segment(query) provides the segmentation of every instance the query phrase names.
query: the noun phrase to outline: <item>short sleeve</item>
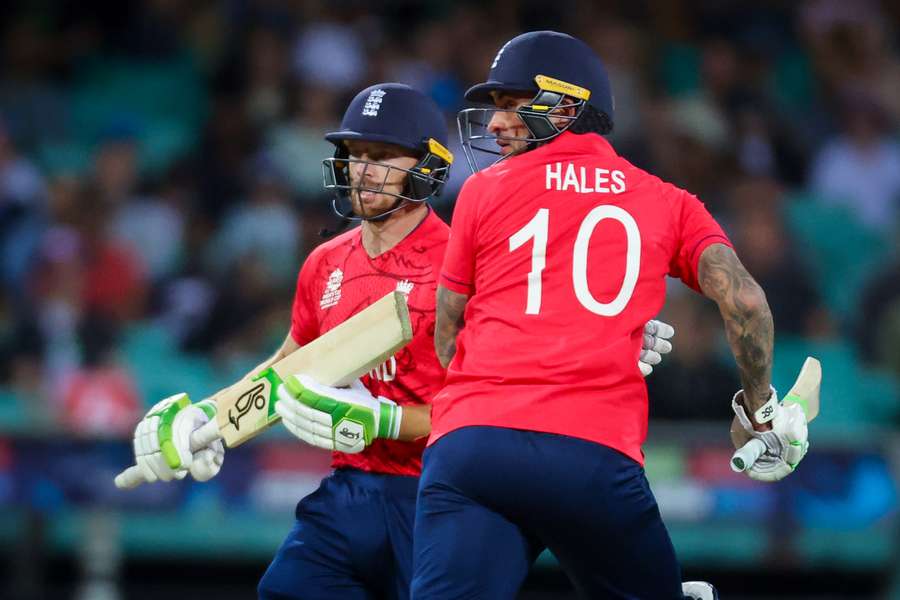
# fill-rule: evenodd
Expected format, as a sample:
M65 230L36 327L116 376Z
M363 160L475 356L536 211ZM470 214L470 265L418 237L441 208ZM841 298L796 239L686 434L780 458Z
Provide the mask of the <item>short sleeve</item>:
M475 250L474 244L477 221L476 209L478 202L475 183L478 177L473 176L468 179L458 195L451 223L449 238L444 258L440 280L440 284L451 291L461 294L470 295L474 293Z
M315 305L311 302L311 295L315 270L315 265L317 253L313 252L304 263L299 273L292 307L291 324L291 335L295 342L301 346L308 344L319 336L319 324L316 317L317 313Z
M673 194L674 202L672 206L673 215L677 232L677 246L670 264L669 274L680 279L691 288L702 293L698 279L698 265L701 254L709 246L716 243L733 246L720 226L697 197L685 191L672 186L668 193Z

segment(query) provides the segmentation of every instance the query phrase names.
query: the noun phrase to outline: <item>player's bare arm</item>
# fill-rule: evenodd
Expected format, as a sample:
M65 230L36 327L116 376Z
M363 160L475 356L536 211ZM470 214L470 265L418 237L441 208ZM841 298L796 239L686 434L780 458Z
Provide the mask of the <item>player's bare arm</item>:
M300 346L294 339L289 331L283 342L276 352L245 375L246 378L271 366L300 348Z
M751 478L764 481L777 481L791 473L806 453L808 446L805 414L797 407L783 407L778 402L777 392L770 386L774 336L773 319L763 290L746 270L732 249L722 244L712 244L702 253L698 267L699 283L705 295L717 302L725 324L726 334L740 372L743 388L731 399L735 417L731 429L732 440L740 455L755 444L759 447L756 456L740 465ZM764 459L756 461L764 453Z
M414 441L422 438L430 434L431 430L431 404L426 405L411 405L404 407L403 416L400 427L399 435L397 439L401 441Z
M454 292L439 284L437 291L435 342L435 349L439 360L443 367L447 368L456 352L456 339L459 332L464 327L464 312L468 299L467 295Z
M734 395L731 405L735 415L731 428L731 437L741 459L739 466L752 479L771 482L780 480L793 472L808 450L807 416L800 403L780 403L777 392L771 385L774 329L772 316L763 290L746 270L732 249L722 244L712 244L702 253L698 267L699 283L705 295L717 302L726 327L726 334L740 372L743 388Z
M711 244L702 254L698 265L699 283L705 295L716 302L725 324L727 338L738 366L744 391L745 405L751 411L755 411L768 401L770 392L774 331L772 315L763 290L744 267L732 249L723 244Z

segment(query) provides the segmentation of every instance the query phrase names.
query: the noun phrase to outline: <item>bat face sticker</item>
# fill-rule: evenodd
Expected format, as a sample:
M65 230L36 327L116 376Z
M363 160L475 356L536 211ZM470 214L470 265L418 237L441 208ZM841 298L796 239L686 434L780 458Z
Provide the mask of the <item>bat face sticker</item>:
M245 416L253 407L261 411L266 406L265 381L260 381L257 385L243 393L235 402L233 408L228 410L228 419L237 431L240 429L239 423L241 418ZM237 415L233 414L236 409Z

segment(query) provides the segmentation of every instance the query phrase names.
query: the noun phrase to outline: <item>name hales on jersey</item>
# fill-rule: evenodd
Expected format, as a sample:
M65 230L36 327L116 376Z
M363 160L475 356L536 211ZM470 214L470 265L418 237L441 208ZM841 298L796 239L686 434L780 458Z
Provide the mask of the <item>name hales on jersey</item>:
M626 191L626 183L625 174L620 170L613 170L597 167L576 166L571 163L563 163L558 162L545 165L546 171L546 189L550 190L570 192L585 194L592 193L606 193L619 194Z
M402 292L392 291L376 302L274 364L269 368L232 386L216 397L218 433L228 447L234 447L255 436L279 419L273 408L277 398L276 390L282 379L289 375L300 373L309 375L324 385L343 386L383 364L412 339L412 326L410 322L406 296Z

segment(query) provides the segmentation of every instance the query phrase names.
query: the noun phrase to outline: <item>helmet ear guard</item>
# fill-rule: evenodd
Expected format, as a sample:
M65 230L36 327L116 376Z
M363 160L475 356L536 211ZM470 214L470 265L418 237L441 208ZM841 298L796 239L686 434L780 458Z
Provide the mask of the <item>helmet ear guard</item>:
M408 194L411 199L420 201L425 200L429 197L439 195L445 183L454 158L451 152L436 140L430 138L424 143L428 150L415 166L409 170L407 185Z
M551 113L562 105L565 97L557 92L545 91L540 91L530 103L522 106L517 111L518 115L533 137L538 140L552 138L566 128L561 129L550 120Z

